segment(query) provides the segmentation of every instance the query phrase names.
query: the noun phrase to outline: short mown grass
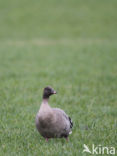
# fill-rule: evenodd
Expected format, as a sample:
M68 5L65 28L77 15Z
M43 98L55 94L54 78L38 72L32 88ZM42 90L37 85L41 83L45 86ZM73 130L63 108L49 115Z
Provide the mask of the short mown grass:
M51 0L47 2L34 0L16 1L15 0L9 1L0 1L0 27L1 25L0 34L0 156L70 156L80 156L91 155L86 153L82 153L84 144L88 145L91 149L92 144L112 147L110 146L117 147L117 29L117 20L116 22L117 14L117 1L101 0L98 1L94 0L80 1L82 0L64 1ZM69 143L64 139L50 139L47 144L41 135L38 133L35 127L35 117L42 100L42 94L43 88L48 85L52 86L58 93L57 95L51 97L50 102L51 107L57 107L61 108L70 115L74 123L73 131L69 138Z

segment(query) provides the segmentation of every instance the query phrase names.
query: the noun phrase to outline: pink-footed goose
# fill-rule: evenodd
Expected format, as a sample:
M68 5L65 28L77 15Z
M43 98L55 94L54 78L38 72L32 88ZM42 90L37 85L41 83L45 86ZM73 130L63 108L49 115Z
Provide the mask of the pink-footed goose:
M67 141L69 134L73 133L72 132L71 130L73 126L73 123L70 117L62 110L58 108L52 108L48 103L49 97L54 94L56 94L56 91L50 87L45 87L43 93L43 100L39 110L36 116L36 125L37 129L42 136L48 141L49 138L62 138L62 137L66 138Z

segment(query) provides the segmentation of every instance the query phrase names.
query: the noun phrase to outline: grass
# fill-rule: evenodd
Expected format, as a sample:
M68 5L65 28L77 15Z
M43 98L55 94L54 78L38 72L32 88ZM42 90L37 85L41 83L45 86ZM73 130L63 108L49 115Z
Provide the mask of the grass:
M84 143L90 147L94 144L97 145L117 147L117 64L117 8L116 10L117 2L114 0L102 0L89 0L85 1L77 0L69 1L62 0L64 1L51 0L46 2L34 0L34 1L29 0L19 1L13 0L0 1L0 28L1 26L0 33L0 156L30 156L34 155L49 156L73 156L90 155L82 152ZM74 123L73 131L72 135L70 135L68 144L64 139L51 139L48 144L45 141L35 129L35 116L39 108L42 98L42 90L46 85L50 85L59 93L50 99L50 103L52 107L58 107L64 109L71 117Z

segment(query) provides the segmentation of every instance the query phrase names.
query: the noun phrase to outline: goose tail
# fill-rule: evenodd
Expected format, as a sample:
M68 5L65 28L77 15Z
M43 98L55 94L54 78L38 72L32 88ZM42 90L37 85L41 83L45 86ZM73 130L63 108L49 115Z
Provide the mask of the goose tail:
M70 131L69 134L72 134L72 131Z

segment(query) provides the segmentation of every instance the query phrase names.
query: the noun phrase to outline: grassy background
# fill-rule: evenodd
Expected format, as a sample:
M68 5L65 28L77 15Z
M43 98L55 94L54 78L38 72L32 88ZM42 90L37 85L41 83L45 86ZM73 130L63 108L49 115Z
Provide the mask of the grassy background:
M85 1L79 0L51 0L47 1L29 0L8 0L4 1L0 1L0 156L35 156L39 155L44 156L74 156L89 155L82 152L84 143L91 147L92 144L106 146L117 146L117 8L117 0L89 0ZM55 96L51 97L50 101L51 107L59 107L65 110L71 117L74 122L73 132L69 139L68 143L63 139L52 139L46 144L44 139L39 135L35 128L35 117L42 99L42 90L46 85L50 85L59 93Z

